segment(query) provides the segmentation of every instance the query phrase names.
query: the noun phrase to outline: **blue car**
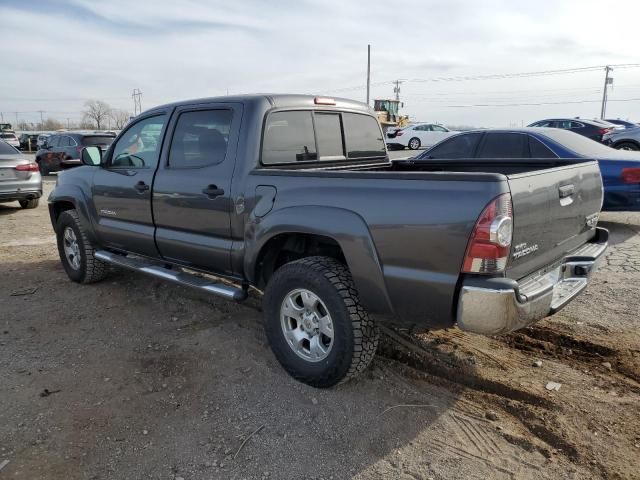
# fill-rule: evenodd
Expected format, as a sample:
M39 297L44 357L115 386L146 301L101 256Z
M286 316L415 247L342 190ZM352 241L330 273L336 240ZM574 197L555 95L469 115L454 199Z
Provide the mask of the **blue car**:
M505 130L481 130L464 132L447 138L410 161L437 159L547 159L551 160L594 159L599 162L604 188L604 196L603 211L640 211L640 152L616 150L567 130L537 127Z

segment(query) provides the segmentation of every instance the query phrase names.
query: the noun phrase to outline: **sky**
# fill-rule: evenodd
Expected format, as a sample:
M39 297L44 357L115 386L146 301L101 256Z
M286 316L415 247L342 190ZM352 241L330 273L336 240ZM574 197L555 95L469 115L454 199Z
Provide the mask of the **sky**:
M640 120L640 77L637 22L640 17L640 3L636 0L597 1L443 0L326 0L144 1L122 0L0 0L0 111L6 121L24 120L37 121L40 117L79 121L85 100L100 99L114 107L133 111L132 89L141 89L143 109L178 100L241 93L306 93L366 100L366 44L372 46L371 98L392 98L394 80L402 79L400 96L406 113L413 120L458 125L496 127L525 125L539 119L557 116L599 117L606 65L615 65L606 117ZM529 72L552 72L546 75L521 76Z

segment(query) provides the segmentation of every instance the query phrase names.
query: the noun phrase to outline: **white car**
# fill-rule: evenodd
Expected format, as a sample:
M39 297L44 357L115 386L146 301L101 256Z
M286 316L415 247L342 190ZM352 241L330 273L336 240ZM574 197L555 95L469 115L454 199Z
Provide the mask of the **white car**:
M389 149L399 148L403 149L407 147L412 150L430 147L444 139L456 133L441 125L428 123L421 123L417 124L413 124L398 131L391 131L386 134L386 143Z
M20 145L20 144L19 140L17 136L13 131L4 130L0 132L0 139L4 140L5 142L14 147L19 149Z

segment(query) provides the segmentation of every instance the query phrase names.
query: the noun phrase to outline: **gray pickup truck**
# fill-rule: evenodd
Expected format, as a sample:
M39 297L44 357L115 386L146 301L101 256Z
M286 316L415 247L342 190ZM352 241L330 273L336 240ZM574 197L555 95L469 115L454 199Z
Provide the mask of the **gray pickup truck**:
M596 226L602 202L602 184L597 162L580 160L449 160L417 164L390 162L377 118L366 105L349 100L297 95L253 95L194 100L157 107L134 118L105 152L94 146L82 150L84 166L62 173L48 201L63 266L72 281L86 284L103 279L110 265L128 268L237 301L245 300L251 287L261 292L266 334L275 356L293 377L316 387L328 387L359 374L371 362L378 344L378 322L416 331L454 327L489 335L513 331L556 312L584 289L607 244L608 232Z

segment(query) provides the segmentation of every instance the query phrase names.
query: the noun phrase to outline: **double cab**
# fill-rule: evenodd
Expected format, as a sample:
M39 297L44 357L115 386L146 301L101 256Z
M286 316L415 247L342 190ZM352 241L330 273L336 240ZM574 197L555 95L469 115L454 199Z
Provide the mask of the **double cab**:
M607 246L608 231L596 226L602 203L602 182L597 162L586 159L529 159L525 162L506 159L463 159L394 163L389 160L381 127L369 106L351 100L299 95L247 95L192 100L153 108L132 120L106 151L89 145L82 152L83 166L63 172L47 201L62 263L70 279L83 284L101 280L113 264L241 302L252 288L262 296L266 336L277 359L294 378L317 387L328 387L353 377L367 367L376 351L381 323L417 332L453 327L490 336L512 331L556 312L583 290Z

